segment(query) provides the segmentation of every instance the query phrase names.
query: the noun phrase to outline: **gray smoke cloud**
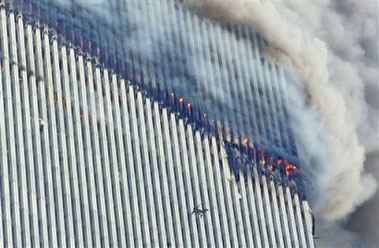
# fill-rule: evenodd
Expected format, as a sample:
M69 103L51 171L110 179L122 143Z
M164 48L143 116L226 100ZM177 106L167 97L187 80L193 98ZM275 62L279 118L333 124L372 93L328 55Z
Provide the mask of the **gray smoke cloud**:
M376 190L376 179L366 172L376 173L378 164L378 159L366 160L366 154L378 154L378 1L238 1L211 0L193 1L189 0L185 2L206 15L221 21L229 21L248 24L263 35L268 42L267 53L292 71L297 78L289 82L299 82L300 89L293 85L290 95L294 107L291 112L293 124L307 170L315 181L314 204L319 215L326 220L333 221L343 219L342 226L350 214L371 197ZM329 237L328 232L338 231L336 226L327 222L322 227L321 233ZM378 213L377 208L371 208L367 215L358 215L364 218L370 216L375 219ZM377 225L375 225L370 245L378 239ZM353 214L348 223L355 223ZM356 242L346 242L356 247ZM324 246L331 246L326 243L320 243Z

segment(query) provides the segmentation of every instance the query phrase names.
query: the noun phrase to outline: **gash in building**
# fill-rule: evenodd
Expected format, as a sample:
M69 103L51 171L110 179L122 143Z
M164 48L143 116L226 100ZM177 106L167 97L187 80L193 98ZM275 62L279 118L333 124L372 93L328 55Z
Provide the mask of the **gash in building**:
M178 1L170 0L139 1L101 0L89 5L81 1L19 0L0 5L0 79L0 247L310 247L314 247L313 235L314 223L303 189L304 181L291 129L288 125L286 75L283 68L260 55L265 42L260 35L243 25L221 24L202 17Z

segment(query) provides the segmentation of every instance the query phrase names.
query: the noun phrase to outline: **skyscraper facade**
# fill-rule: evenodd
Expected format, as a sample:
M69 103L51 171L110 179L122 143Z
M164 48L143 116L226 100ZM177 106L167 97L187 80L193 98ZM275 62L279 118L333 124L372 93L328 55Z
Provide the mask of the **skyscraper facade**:
M133 246L192 247L214 246L221 247L313 247L313 221L311 211L304 195L295 142L287 125L285 75L282 68L258 55L265 41L247 27L228 25L223 26L201 17L173 1L162 0L144 4L110 1L98 15L98 9L83 9L83 5L40 1L15 1L2 6L0 12L1 73L0 108L0 242L3 246L86 247L108 246L129 247ZM120 17L113 19L106 15L107 7ZM96 18L88 18L92 10ZM82 11L69 12L74 7Z

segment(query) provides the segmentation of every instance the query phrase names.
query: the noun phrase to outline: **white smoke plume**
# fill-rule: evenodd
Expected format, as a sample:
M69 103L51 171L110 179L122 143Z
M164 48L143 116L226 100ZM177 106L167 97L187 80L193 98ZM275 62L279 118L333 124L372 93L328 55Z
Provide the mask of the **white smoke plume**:
M316 209L323 218L329 220L343 220L359 206L373 195L376 189L376 180L366 172L365 167L378 167L377 160L365 165L365 154L378 152L378 83L378 1L248 1L206 0L198 1L187 0L186 3L206 15L221 21L249 24L268 41L267 53L294 72L305 96L301 99L298 90L291 90L290 97L295 106L292 110L293 123L299 144L311 175L315 175L317 193L315 201ZM372 215L377 214L377 210L373 210Z

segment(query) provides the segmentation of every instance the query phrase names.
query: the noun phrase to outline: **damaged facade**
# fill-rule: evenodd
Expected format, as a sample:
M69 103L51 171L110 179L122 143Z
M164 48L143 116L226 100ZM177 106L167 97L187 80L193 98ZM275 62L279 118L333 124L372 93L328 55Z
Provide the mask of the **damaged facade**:
M199 107L200 103L194 103L162 87L147 87L134 81L142 80L134 73L132 78L108 64L84 49L78 49L76 45L37 21L2 6L0 12L1 72L0 115L0 242L3 246L28 247L33 246L54 247L81 246L90 247L107 246L130 247L152 246L171 247L313 247L313 221L311 211L299 185L290 176L296 177L293 168L281 167L285 159L285 152L275 157L276 149L262 148L235 134L240 126L216 121L208 119L219 117L222 111L209 118ZM286 133L278 143L286 144L282 151L293 151ZM279 120L266 128L266 132L278 132ZM268 61L258 65L261 71Z

